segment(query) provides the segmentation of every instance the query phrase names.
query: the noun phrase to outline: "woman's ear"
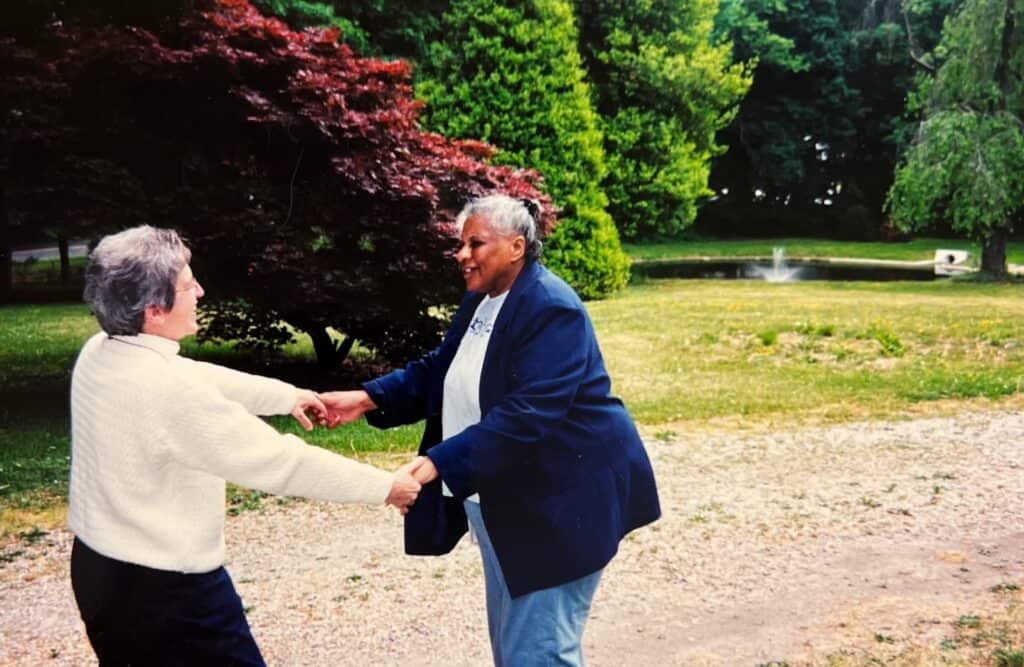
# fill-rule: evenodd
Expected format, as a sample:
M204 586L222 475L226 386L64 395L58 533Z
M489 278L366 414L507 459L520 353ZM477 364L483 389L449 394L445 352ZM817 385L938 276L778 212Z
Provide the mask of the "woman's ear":
M144 319L142 329L143 333L149 333L155 329L159 329L164 324L167 315L167 311L155 305L147 305L144 311Z
M512 242L512 253L511 258L513 262L522 259L525 254L526 248L526 238L520 235L515 237Z

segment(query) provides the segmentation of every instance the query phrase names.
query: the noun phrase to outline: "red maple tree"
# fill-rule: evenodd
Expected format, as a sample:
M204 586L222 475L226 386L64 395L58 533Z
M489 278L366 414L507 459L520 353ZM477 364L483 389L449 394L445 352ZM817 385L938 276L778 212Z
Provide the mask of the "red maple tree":
M472 197L496 191L541 200L545 231L555 223L549 200L539 191L536 173L486 164L492 149L480 143L448 140L419 128L408 64L356 57L331 31L293 31L276 19L264 17L245 0L202 0L183 5L176 21L152 11L143 18L112 19L107 12L67 10L76 2L59 3L67 17L51 12L44 21L0 34L0 202L4 195L12 224L58 226L89 237L142 223L178 228L191 240L194 267L208 288L205 335L272 347L289 336L281 321L310 334L322 364L335 365L357 338L391 360L402 358L434 345L441 330L437 307L456 301L461 289L449 255L453 215ZM348 342L339 344L329 337L328 326L345 333Z

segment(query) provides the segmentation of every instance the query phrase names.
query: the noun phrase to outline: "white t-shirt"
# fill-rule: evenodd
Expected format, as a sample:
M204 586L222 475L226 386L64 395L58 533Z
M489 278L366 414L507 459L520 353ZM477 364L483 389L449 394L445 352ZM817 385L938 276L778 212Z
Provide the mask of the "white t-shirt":
M485 296L478 306L447 372L444 383L442 419L442 438L448 439L480 421L481 416L479 396L479 389L482 367L493 327L508 291L496 297ZM452 495L446 484L442 480L443 493L448 496ZM479 503L479 495L475 494L466 499Z

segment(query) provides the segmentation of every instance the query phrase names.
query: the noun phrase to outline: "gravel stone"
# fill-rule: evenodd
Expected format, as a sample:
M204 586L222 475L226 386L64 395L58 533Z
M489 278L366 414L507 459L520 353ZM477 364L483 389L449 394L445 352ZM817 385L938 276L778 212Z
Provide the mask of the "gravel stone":
M751 665L777 660L796 664L825 664L828 654L871 649L879 632L908 644L938 645L958 615L983 612L997 603L991 588L1002 583L1024 584L1024 416L1009 412L973 412L951 417L860 423L756 433L690 432L647 444L658 475L664 518L626 537L599 587L584 642L589 665ZM473 666L490 664L478 549L466 539L446 558L403 556L401 519L393 510L302 501L271 502L262 509L228 518L228 568L243 600L256 638L269 665L418 665ZM75 606L68 577L71 534L56 530L33 544L8 545L0 559L0 665L95 665Z

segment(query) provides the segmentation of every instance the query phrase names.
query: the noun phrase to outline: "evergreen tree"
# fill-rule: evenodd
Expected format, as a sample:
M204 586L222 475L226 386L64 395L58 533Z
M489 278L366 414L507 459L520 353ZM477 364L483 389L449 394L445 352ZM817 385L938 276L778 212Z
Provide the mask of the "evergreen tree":
M264 10L282 18L293 27L337 27L341 32L341 39L361 54L400 58L421 62L425 60L431 43L440 36L440 19L449 4L448 0L371 0L353 3L340 0L317 1L305 0L255 0L254 4Z
M529 0L497 3L486 0L454 0L442 20L444 38L432 50L416 92L427 102L425 117L430 127L448 137L481 139L500 148L493 160L500 164L528 166L542 173L546 190L561 209L560 222L546 243L545 262L586 298L600 297L623 286L628 278L628 261L621 249L600 183L606 172L602 140L577 47L577 33L569 0Z
M699 201L710 194L708 183L711 157L721 152L714 135L731 121L751 81L746 65L732 63L731 45L725 40L712 38L720 0L577 0L576 9L580 24L580 48L591 78L603 125L609 173L604 186L610 200L610 210L624 238L632 239L675 234L695 221Z

